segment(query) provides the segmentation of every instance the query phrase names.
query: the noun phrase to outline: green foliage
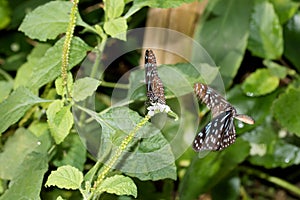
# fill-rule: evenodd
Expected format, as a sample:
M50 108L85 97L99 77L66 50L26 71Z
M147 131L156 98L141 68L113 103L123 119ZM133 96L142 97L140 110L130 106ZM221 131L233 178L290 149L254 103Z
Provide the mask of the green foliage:
M244 53L246 49L247 45L247 40L250 32L249 27L249 22L251 14L251 9L253 6L253 1L251 0L242 1L236 0L227 0L223 1L213 1L218 3L211 8L211 14L215 17L209 18L200 25L197 33L195 39L200 42L203 46L208 52L213 59L220 68L220 73L221 71L226 87L230 84L235 76L242 61Z
M300 81L299 77L300 63L299 51L300 41L300 23L299 1L287 0L209 0L197 25L194 39L204 47L218 67L204 61L205 55L193 49L191 62L168 65L159 62L158 73L164 84L167 103L183 123L177 121L161 112L150 119L149 114L144 116L146 95L144 80L145 72L141 69L131 71L133 63L139 63L140 55L134 52L119 58L105 70L101 65L111 58L111 52L104 50L105 45L113 47L114 52L132 48L126 44L126 31L137 26L138 22L145 25L147 7L156 8L174 8L192 0L132 0L105 0L101 6L95 1L27 1L15 2L0 0L0 25L1 33L0 106L0 199L69 199L73 198L94 199L166 199L177 198L190 200L200 198L201 194L210 193L213 199L246 199L250 196L256 197L255 191L276 198L270 192L280 187L297 198L300 193L297 167L300 163L300 106ZM255 125L247 125L235 120L237 141L221 152L202 152L197 154L189 148L193 137L210 119L203 105L191 102L189 98L193 92L192 86L196 82L211 82L221 76L228 91L226 97L239 113L254 117ZM116 47L114 41L108 41L109 37L123 41ZM65 38L71 38L70 45L64 46ZM189 107L184 109L180 107L183 101ZM127 78L118 82L120 76ZM186 152L178 153L182 147ZM96 70L100 66L101 75ZM265 184L265 180L275 185ZM198 121L198 115L201 119L198 128ZM265 191L265 187L274 189Z
M104 8L106 17L110 20L115 18L120 17L124 10L125 4L126 3L122 0L105 0Z
M251 52L255 55L263 58L270 59L275 59L280 58L283 52L283 45L282 28L279 21L278 17L275 12L273 5L267 1L263 0L255 0L254 10L251 16L250 29L250 34L248 42L248 47Z
M300 16L300 12L299 11L291 18L293 19L289 20L285 26L284 33L284 56L285 56L290 60L288 61L292 62L295 67L299 72L300 69L300 63L298 55L298 48L300 44L300 40L298 36L299 36L300 32L299 28L300 24L299 20Z
M252 148L251 156L249 161L255 165L259 166L263 166L266 168L287 167L293 165L298 164L300 160L299 147L288 143L280 139L277 134L275 129L268 123L267 124L268 120L266 120L266 123L256 128L259 131L252 131L243 135L243 136L247 141L251 142Z
M1 0L0 3L0 30L3 29L10 23L11 19L10 14L11 16L11 10L8 4L7 0Z
M27 83L28 87L35 90L39 88L49 82L52 81L60 75L61 59L63 43L63 39L60 39L55 45L48 49L39 61L35 66L31 75L31 81ZM85 56L87 51L91 49L84 41L77 37L74 37L72 41L71 48L71 53L69 56L69 69L71 69L80 62L82 61Z
M217 154L216 153L205 156L207 157L201 158L195 156L190 166L187 171L185 176L180 185L180 199L194 199L200 194L211 189L214 186L236 167L240 163L245 160L248 155L250 149L248 143L242 140L238 140L231 148L225 150L221 153Z
M57 144L60 144L65 138L69 133L69 132L73 125L73 116L70 110L72 106L63 106L63 102L59 100L56 100L50 104L47 110L47 114L48 122L51 134Z
M68 95L66 94L70 91L67 91L67 90L63 85L63 81L62 77L58 77L55 81L55 85L56 93L61 96ZM68 73L67 80L67 86L68 90L73 91L71 90L73 90L73 78L71 73Z
M35 104L43 102L47 102L47 100L44 100L38 97L31 93L28 89L24 87L21 87L16 90L4 101L0 104L1 108L0 113L0 134L4 131L11 125L18 121L24 115L27 110L31 108Z
M291 0L271 0L271 4L272 3L276 13L278 16L280 23L283 24L287 22L290 18L292 18L297 11L299 7L299 5L298 3Z
M47 50L51 47L49 44L46 44L38 43L35 47L27 57L27 62L26 62L18 69L15 80L14 81L14 89L18 88L20 86L29 86L29 85L32 80L35 69L36 70L35 66L38 66L40 61L40 59L42 59Z
M271 74L281 79L283 79L288 75L292 76L296 74L296 72L294 70L287 68L284 66L276 63L269 60L264 60L263 63L266 67L268 67L269 70Z
M11 183L8 188L0 198L1 199L20 199L24 197L24 196L31 199L37 199L40 195L44 174L48 171L47 155L47 151L50 146L50 143L47 131L42 132L39 137L34 136L31 132L23 128L19 128L15 133L5 144L3 152L0 155L1 164L0 167L0 175L2 179L10 180ZM16 148L15 144L18 144L18 148Z
M127 26L126 19L122 17L118 18L116 18L111 20L104 23L104 28L105 32L115 38L117 38L125 40L125 33L128 27Z
M248 154L247 160L253 166L261 166L267 169L280 167L285 168L297 165L299 161L299 129L298 124L299 118L298 114L299 90L299 64L299 56L295 54L299 51L299 25L297 21L299 4L293 1L269 1L261 0L245 2L230 0L226 1L211 1L206 10L205 20L200 21L196 39L203 44L218 66L227 87L234 85L228 92L227 98L237 109L238 113L247 113L255 119L254 126L245 125L239 122L236 123L237 133L242 135L243 139L249 143L251 148ZM217 160L206 167L210 170L200 168L192 169L193 162L186 172L199 174L195 181L193 174L187 182L188 173L180 184L183 198L190 199L195 198L201 194L210 190L214 198L218 199L221 192L216 189L229 186L226 180L230 180L233 175L225 175L219 183L219 177L210 177L206 183L207 176L214 171L214 165ZM282 181L275 182L277 184L299 194L300 190ZM272 182L267 176L257 173L259 177ZM231 187L243 187L241 182ZM244 81L238 86L235 81ZM238 80L236 75L245 76ZM222 194L221 199L225 198L228 194ZM260 57L259 61L254 59L252 57ZM202 160L202 166L205 162L205 156ZM236 191L231 194L236 196ZM233 57L234 53L239 56ZM242 57L244 60L241 67ZM230 59L224 59L230 56ZM286 87L287 83L291 85Z
M136 199L137 195L137 190L136 186L132 180L128 177L126 177L122 175L115 175L111 177L109 177L103 181L103 182L98 189L97 192L101 194L101 193L105 192L113 194L122 195L131 195L135 197Z
M64 141L61 145L61 149L58 150L62 152L61 153L57 155L53 161L53 164L58 167L65 165L70 165L74 167L75 167L81 171L84 169L84 164L86 160L87 153L85 149L85 147L82 143L78 134L72 134L68 135L64 140Z
M270 70L266 69L258 69L258 70L250 75L245 81L242 86L243 91L249 96L258 96L267 94L274 91L278 86L280 81L279 78L271 74ZM260 84L263 82L265 84Z
M124 0L106 0L104 5L105 15L105 22L103 27L106 33L114 38L118 38L122 40L126 40L125 32L126 32L128 28L126 19L124 17L120 17L124 10L125 4Z
M71 189L76 190L74 189L79 189L83 180L83 173L76 168L68 165L57 168L57 170L51 172L45 185L48 186L56 186L60 188Z
M0 91L1 89L0 98L0 102L1 102L7 98L7 97L10 93L13 87L13 84L11 82L5 81L0 81Z
M174 162L175 160L169 143L158 129L150 123L146 123L144 127L136 134L136 139L132 140L132 145L137 142L136 140L143 138L143 140L139 142L135 150L128 155L120 170L124 171L125 173L138 178L141 180L158 180L167 178L176 179L176 168ZM104 114L96 117L96 119L101 125L105 136L110 138L112 144L103 144L102 156L106 156L106 152L105 149L110 149L112 145L119 146L124 139L127 133L143 119L137 113L125 108L115 108ZM139 165L139 169L135 168ZM143 165L138 164L143 162Z
M67 29L69 21L69 16L68 16L72 6L72 2L66 2L52 1L35 9L35 10L27 15L19 28L19 30L25 33L29 37L33 39L37 39L41 41L45 41L48 39L55 39L59 34L64 33ZM77 25L83 25L83 21L81 19L79 15L77 17Z
M159 0L134 0L132 6L125 15L124 17L127 18L134 14L134 13L138 11L142 8L148 6L154 8L170 8L177 7L185 3L190 3L195 1L193 0L184 0L180 1L176 0L163 1Z
M87 98L87 97L92 95L96 90L100 82L97 80L92 78L86 77L85 78L79 79L74 83L74 87L73 96L75 101L81 101Z
M42 142L44 148L48 148L49 146L48 138L43 136L47 135L47 132L42 134L42 136L38 137L34 136L31 132L23 128L19 128L21 129L16 130L15 134L6 142L4 148L2 153L1 151L0 157L1 163L5 163L0 166L0 174L1 178L9 180L13 179L16 175L16 173L22 169L22 163L26 162L28 156L34 152L42 153L46 151L39 148L39 142ZM15 144L19 144L16 149Z
M18 169L14 177L11 181L9 188L0 198L4 200L7 199L21 199L25 197L31 199L38 199L40 195L41 190L43 181L43 177L48 169L47 160L47 156L45 153L41 154L41 153L32 152L31 154L27 155L21 165Z
M298 89L292 88L288 90L283 94L274 102L273 107L274 105L273 111L275 116L280 124L284 127L289 131L294 133L300 136L300 118L299 114L300 110L298 103L300 99L300 90ZM289 109L286 108L286 105L288 105Z

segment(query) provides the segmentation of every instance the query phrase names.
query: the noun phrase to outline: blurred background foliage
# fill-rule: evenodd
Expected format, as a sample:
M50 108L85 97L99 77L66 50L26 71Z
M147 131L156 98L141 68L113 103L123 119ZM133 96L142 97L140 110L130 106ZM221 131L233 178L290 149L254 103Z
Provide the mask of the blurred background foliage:
M137 187L137 199L300 199L300 175L299 171L300 155L300 78L300 13L298 0L213 0L205 3L204 11L195 23L193 38L203 46L219 68L226 90L227 99L239 112L252 116L256 122L253 126L236 123L238 138L234 144L222 152L213 152L201 158L189 148L176 162L168 151L165 158L175 163L166 171L154 172L151 176L126 174L132 177ZM57 84L53 82L59 77L62 42L62 34L66 31L69 18L67 10L71 10L71 3L63 1L50 5L48 0L39 0L16 1L0 0L0 65L0 128L1 132L0 175L0 199L18 199L22 197L32 199L55 199L59 196L65 199L82 199L78 191L54 188L46 188L44 185L51 170L64 165L71 165L85 173L95 164L95 160L85 149L71 121L62 124L67 130L63 136L53 135L49 127L51 123L53 110L59 109L61 105L49 107L49 100L58 99ZM117 37L120 32L139 27L145 27L149 10L155 8L170 9L192 1L186 0L154 1L130 0L125 1L119 0L102 2L90 0L81 0L78 5L79 14L70 52L70 69L73 75L88 51L100 44L99 37L103 40L103 35ZM116 59L105 72L102 84L98 89L96 107L98 111L109 108L111 95L115 85L119 78L139 63L142 52L136 50ZM131 73L121 89L124 99L131 88L139 88L138 77L144 77L140 69ZM133 96L134 103L129 107L140 112L145 96L145 90L136 90ZM188 64L167 65L181 71L191 82L195 80L192 72L183 70ZM201 119L200 127L207 123L209 115L205 106L200 105L199 115ZM167 143L176 125L162 129L165 138L156 139ZM100 199L133 199L133 196L121 196L105 193ZM167 89L167 99L170 107L178 105ZM109 113L101 116L114 127L117 122L110 121ZM154 148L150 141L146 141L145 147L150 151ZM89 89L96 90L95 86L99 82L92 82ZM68 115L67 108L61 112ZM133 118L138 119L137 114L132 114ZM35 15L28 15L35 10Z

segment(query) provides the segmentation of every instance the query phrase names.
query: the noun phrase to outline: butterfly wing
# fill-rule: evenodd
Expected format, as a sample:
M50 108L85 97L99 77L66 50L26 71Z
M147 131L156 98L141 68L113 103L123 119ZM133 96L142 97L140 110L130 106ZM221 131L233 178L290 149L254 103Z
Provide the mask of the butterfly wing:
M233 121L233 114L232 110L228 110L228 111L223 112L216 117L211 120L196 136L193 143L193 149L198 152L200 151L207 150L216 151L221 150L227 147L231 144L235 142L236 137L236 133L235 128Z
M154 54L152 50L146 50L145 55L145 77L147 93L148 101L151 103L159 103L164 104L166 103L164 93L163 83L162 82L158 75L157 68L156 59Z
M206 104L206 106L210 109L212 113L212 117L214 118L216 117L229 108L232 109L234 109L229 102L224 99L219 93L210 87L204 84L200 83L196 83L194 86L194 91L197 96L202 102Z

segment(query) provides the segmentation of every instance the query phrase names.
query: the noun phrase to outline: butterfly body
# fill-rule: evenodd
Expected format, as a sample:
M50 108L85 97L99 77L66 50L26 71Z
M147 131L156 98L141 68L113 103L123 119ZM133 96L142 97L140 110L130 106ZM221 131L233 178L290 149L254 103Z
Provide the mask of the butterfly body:
M146 50L145 55L145 77L147 93L148 102L151 104L159 103L162 104L166 104L166 100L165 100L163 84L161 80L158 75L156 60L155 56L152 50Z
M254 124L254 120L250 117L246 115L237 114L236 109L224 98L217 92L205 84L197 83L194 86L194 91L198 98L204 103L205 103L212 113L212 119L196 136L193 143L193 148L196 152L206 150L217 151L222 150L235 142L236 138L236 132L234 124L234 118L249 124Z

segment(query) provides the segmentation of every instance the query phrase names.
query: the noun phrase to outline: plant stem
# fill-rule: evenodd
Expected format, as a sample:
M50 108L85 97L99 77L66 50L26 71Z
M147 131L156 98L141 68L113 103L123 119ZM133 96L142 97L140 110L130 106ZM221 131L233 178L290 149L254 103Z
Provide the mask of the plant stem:
M76 23L76 14L78 9L77 6L79 0L73 0L73 5L71 10L70 17L69 25L67 30L63 47L62 57L62 61L61 74L63 82L63 88L66 88L67 93L67 97L71 96L69 94L69 92L67 86L67 82L68 76L67 76L69 61L69 57L71 42L73 35Z
M293 193L298 196L300 196L300 188L295 186L292 184L280 178L272 176L269 175L260 171L245 167L241 167L240 169L245 172L249 174L251 174L275 184L278 185L283 188Z
M109 160L107 165L104 165L104 167L102 171L95 182L93 187L91 190L91 196L94 196L94 194L97 189L100 185L104 179L110 171L120 157L123 151L125 151L129 144L132 140L134 136L140 128L142 128L147 121L152 117L148 115L146 115L135 127L127 136L119 147L115 153L115 155Z
M92 65L92 69L90 75L90 77L94 78L98 79L96 78L102 78L97 76L100 76L97 73L99 69L100 71L99 66L99 65L101 58L103 50L102 50L97 47L96 48L95 52L96 56L93 66ZM103 74L103 72L100 72L100 74Z

